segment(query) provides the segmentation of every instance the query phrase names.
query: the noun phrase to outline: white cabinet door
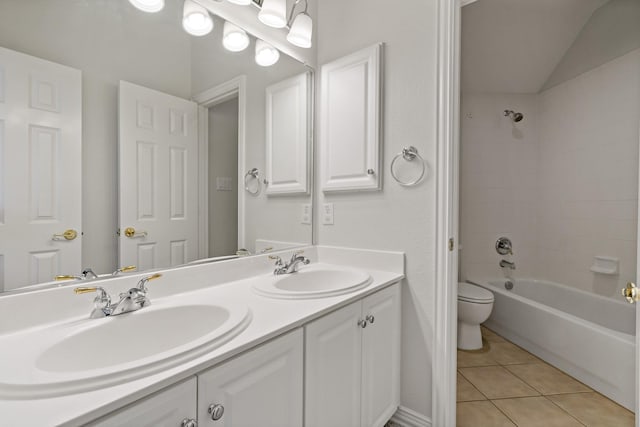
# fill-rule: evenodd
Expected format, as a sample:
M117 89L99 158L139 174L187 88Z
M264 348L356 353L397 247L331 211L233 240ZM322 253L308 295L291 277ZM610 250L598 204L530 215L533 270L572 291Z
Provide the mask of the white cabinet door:
M199 426L242 427L300 427L303 423L303 335L302 330L298 329L198 375L198 414ZM213 421L207 409L212 405L222 405L224 412L220 419Z
M139 271L181 265L196 259L198 255L198 202L197 105L193 102L126 82L121 81L119 91L119 225L121 234L119 238L119 265L136 265ZM125 235L126 228L132 228L137 233L130 236Z
M337 191L378 190L382 188L380 129L381 125L380 115L381 107L381 55L382 45L378 44L322 66L321 71L320 158L320 173L321 187L324 192Z
M148 427L181 427L183 420L196 420L197 379L193 377L183 382L170 387L151 396L93 422L88 426L95 427L118 427L125 426Z
M351 427L360 427L361 350L361 327L357 324L361 317L361 302L356 302L308 324L305 328L306 347L305 386L305 427L326 427L330 426Z
M268 184L265 193L269 195L280 194L306 194L309 190L309 143L311 135L310 130L310 113L308 107L309 90L311 78L311 74L307 72L282 81L266 88L266 177Z
M78 274L82 271L81 260L82 126L81 71L0 47L0 291L53 280L56 274ZM76 238L53 238L53 234L61 234L67 230L75 230Z
M366 298L362 302L362 315L364 319L368 319L368 326L363 330L362 339L362 423L362 427L382 427L396 411L399 404L400 384L400 285L396 284Z

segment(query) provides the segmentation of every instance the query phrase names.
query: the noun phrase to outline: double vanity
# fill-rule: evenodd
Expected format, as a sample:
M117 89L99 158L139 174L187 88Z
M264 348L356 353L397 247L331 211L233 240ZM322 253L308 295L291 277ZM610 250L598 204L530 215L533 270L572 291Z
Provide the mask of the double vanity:
M101 280L84 281L31 292L8 294L0 298L0 417L4 425L88 425L105 426L134 425L195 427L199 426L381 426L393 415L399 403L400 335L400 281L404 276L403 253L310 246L297 254L290 251ZM115 296L112 303L105 303L106 295Z

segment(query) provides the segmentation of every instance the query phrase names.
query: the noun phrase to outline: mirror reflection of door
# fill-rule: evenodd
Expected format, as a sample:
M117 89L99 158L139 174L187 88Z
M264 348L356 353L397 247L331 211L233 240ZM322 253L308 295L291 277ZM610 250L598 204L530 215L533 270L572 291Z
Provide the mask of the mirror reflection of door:
M79 274L81 258L81 180L82 163L81 154L82 137L81 106L81 71L4 48L0 48L0 292L42 282L49 282L57 275Z
M136 265L139 270L144 270L176 266L195 260L198 256L198 174L197 106L194 102L122 81L119 91L119 265Z

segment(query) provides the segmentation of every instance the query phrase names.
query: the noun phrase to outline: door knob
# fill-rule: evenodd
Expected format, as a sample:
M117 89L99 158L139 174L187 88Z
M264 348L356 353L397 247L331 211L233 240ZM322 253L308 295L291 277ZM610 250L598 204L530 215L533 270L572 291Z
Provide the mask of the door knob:
M52 240L56 241L65 240L69 241L74 240L77 236L78 235L77 231L72 229L69 229L64 231L64 232L59 234L55 234L52 236Z
M359 320L357 324L362 328L366 328L367 324L367 320L361 320L363 319Z
M145 231L136 231L135 228L131 227L127 227L124 231L125 236L129 238L131 238L146 237L148 233Z
M181 427L197 427L197 421L193 419L186 418L182 420Z
M372 324L374 323L375 319L376 318L372 315L367 315L366 317L366 321L367 321Z
M622 289L622 295L628 302L632 304L640 300L640 296L638 294L638 289L635 284L636 283L630 282L628 282L625 288Z

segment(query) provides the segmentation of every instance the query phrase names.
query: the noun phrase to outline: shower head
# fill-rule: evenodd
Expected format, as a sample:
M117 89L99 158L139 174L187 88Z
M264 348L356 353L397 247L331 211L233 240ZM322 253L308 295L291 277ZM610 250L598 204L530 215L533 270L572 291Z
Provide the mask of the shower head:
M508 116L509 117L515 122L520 122L523 118L524 117L522 113L516 112L515 112L512 110L504 110L504 116Z

